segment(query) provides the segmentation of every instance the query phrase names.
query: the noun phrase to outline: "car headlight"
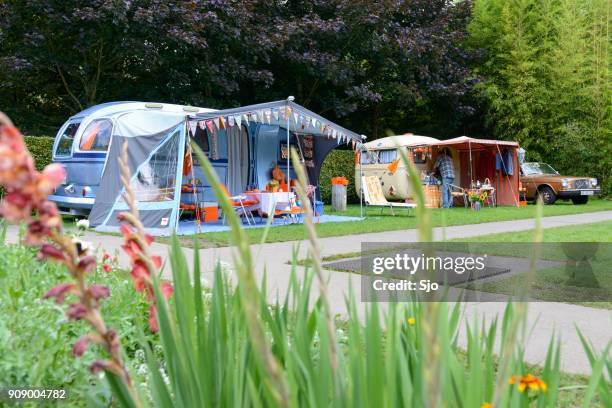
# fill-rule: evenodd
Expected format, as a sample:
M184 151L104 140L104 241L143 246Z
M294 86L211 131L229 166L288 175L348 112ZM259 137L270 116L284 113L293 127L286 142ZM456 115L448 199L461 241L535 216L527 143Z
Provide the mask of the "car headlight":
M562 179L561 182L562 187L565 188L569 187L569 180L565 179Z
M591 182L592 187L596 187L598 183L598 180L595 178L591 178L590 182Z

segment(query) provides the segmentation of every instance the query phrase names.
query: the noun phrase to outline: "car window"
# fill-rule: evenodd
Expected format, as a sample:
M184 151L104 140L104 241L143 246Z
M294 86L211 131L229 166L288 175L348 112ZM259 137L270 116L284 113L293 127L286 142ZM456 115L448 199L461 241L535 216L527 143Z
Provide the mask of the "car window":
M80 150L87 151L107 151L110 143L112 130L112 121L105 119L96 120L89 124L82 135L79 146Z
M58 141L55 153L55 157L69 157L72 152L72 147L76 133L81 122L69 123L64 130Z
M525 175L535 175L539 174L550 175L555 175L559 173L549 165L545 163L525 163L520 167Z

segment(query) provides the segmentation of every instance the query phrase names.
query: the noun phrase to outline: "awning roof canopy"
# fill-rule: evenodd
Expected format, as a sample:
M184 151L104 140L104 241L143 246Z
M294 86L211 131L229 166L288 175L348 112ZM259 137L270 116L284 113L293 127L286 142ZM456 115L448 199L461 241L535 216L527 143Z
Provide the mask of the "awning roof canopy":
M201 113L191 116L192 119L200 120L204 120L233 117L235 121L237 116L241 122L248 120L249 122L254 121L265 124L274 124L294 132L311 134L317 136L330 136L342 139L351 139L357 142L362 142L362 136L330 121L296 103L290 97L286 100L256 104L241 107Z
M451 139L445 140L433 144L439 146L445 146L452 147L458 150L475 150L484 149L488 147L495 146L508 146L517 147L520 145L516 142L486 139L478 139L472 138L465 136L462 136Z

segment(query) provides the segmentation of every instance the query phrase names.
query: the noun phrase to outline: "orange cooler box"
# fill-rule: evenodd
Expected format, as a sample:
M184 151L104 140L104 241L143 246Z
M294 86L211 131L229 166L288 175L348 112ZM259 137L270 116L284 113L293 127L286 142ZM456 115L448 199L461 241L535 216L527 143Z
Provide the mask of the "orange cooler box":
M200 204L200 209L203 222L217 222L219 218L219 214L218 205L216 202L205 202Z

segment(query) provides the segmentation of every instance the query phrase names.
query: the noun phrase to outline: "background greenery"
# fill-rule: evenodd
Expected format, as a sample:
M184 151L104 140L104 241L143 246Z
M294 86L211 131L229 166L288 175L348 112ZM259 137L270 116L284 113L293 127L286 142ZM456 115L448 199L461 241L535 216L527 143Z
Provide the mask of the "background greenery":
M350 180L347 189L347 199L348 203L359 203L359 198L356 193L355 182L355 152L348 150L333 150L326 158L321 169L320 178L321 199L327 204L331 203L331 178L343 176Z
M178 0L171 3L156 0L116 1L5 0L0 6L0 105L26 133L53 135L70 114L97 103L120 100L158 101L221 108L285 98L294 94L298 102L374 140L390 129L394 133L410 132L444 138L462 135L518 140L527 150L527 159L547 161L563 173L596 176L608 194L612 189L612 98L610 80L612 58L609 37L611 16L609 0L413 0L408 2L355 0L228 1L208 0Z
M52 155L52 150L54 139L55 138L43 136L25 136L24 139L27 147L35 161L35 163L37 170L42 170L47 164L51 163Z

